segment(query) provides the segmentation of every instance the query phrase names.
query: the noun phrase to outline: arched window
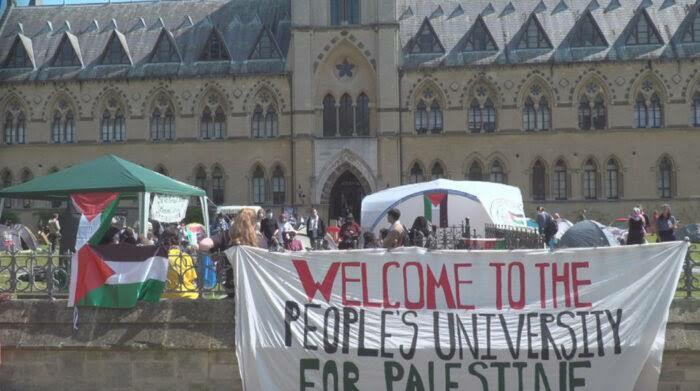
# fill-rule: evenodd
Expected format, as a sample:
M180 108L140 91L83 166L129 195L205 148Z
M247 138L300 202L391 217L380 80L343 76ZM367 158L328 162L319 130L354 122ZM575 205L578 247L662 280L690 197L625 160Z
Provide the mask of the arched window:
M265 175L262 167L258 165L255 168L252 175L253 203L258 204L264 204L266 201L266 192Z
M420 163L416 162L412 166L409 173L409 183L419 183L424 181L425 179L423 170L419 164Z
M415 116L415 129L418 134L423 134L427 133L428 129L428 117L427 108L425 103L422 99L416 107Z
M584 165L583 170L583 195L585 199L597 199L598 195L598 188L597 184L598 180L598 173L597 166L593 160L589 158Z
M440 105L437 101L433 101L431 105L431 110L429 118L428 123L431 133L440 133L443 128L443 114Z
M225 196L224 175L222 169L216 165L212 172L212 200L216 205L220 205L224 204Z
M272 191L273 203L278 205L284 204L286 200L286 183L284 173L281 167L277 166L273 171L272 176Z
M506 180L504 170L502 163L498 160L494 160L491 165L490 172L490 182L505 184Z
M173 109L169 99L165 94L160 93L154 101L154 105L150 121L151 141L157 141L174 140L174 124L175 118Z
M550 129L551 125L551 114L549 104L546 98L542 97L540 100L538 108L538 113L539 115L537 119L538 130L546 130Z
M360 23L360 19L359 0L330 0L331 18L331 25L352 24L356 24Z
M8 145L15 144L22 144L26 143L26 117L19 104L15 99L8 104L8 108L5 112L4 131L4 143Z
M324 97L323 104L323 133L325 137L334 137L337 133L337 111L334 97L329 94Z
M204 190L208 195L209 191L207 184L207 176L206 172L204 168L200 166L196 169L195 174L195 186L200 188Z
M618 199L620 192L620 169L618 164L615 159L609 159L607 163L606 178L606 198L611 199Z
M534 200L545 200L546 196L546 168L544 164L541 160L537 160L533 165L532 174L532 195Z
M24 183L29 181L33 179L33 175L31 171L27 169L22 170L21 178L21 182ZM23 208L27 209L32 207L32 201L29 199L23 199L22 202Z
M692 108L693 114L693 125L697 127L700 127L700 92L696 92L693 98ZM696 20L700 20L700 16L699 18L698 16Z
M662 127L663 123L663 119L662 104L660 99L657 94L653 94L650 100L651 104L651 109L649 121L650 123L650 127L654 128L658 128Z
M583 96L580 101L579 106L578 114L579 124L579 129L587 130L591 129L592 122L591 109L590 103L587 97Z
M593 115L593 127L598 130L606 128L607 122L607 112L604 100L602 96L597 96L594 103L593 112L592 117Z
M487 98L484 104L483 111L483 130L486 132L491 132L495 131L496 125L496 110L494 105L491 100L492 99Z
M484 179L483 176L483 171L482 167L480 163L476 161L473 161L469 167L467 179L471 181L481 181Z
M200 137L205 140L216 139L223 139L225 131L226 117L223 107L223 99L214 94L210 94L207 98L200 118Z
M523 124L526 131L531 131L535 130L537 125L536 116L536 111L532 99L528 97L525 101L523 109Z
M445 170L442 165L438 162L437 162L432 166L431 173L431 179L434 180L438 179L445 178Z
M672 162L665 156L659 163L658 172L658 186L659 196L662 198L672 198L673 194L674 182L674 171Z
M270 105L267 110L265 117L265 137L271 138L272 137L276 137L278 134L278 117L276 109L274 106Z
M340 100L339 113L339 132L341 136L352 136L354 132L354 115L353 104L352 99L349 94L343 94Z
M558 160L555 165L554 170L554 187L553 191L555 200L566 200L568 197L568 172L567 167L563 160Z
M100 138L103 143L117 142L121 142L125 140L125 118L123 110L117 100L113 98L107 99L107 102L103 111L100 129Z
M475 99L473 99L469 107L468 122L469 129L474 133L479 133L482 129L482 111L480 103Z
M357 97L356 112L356 132L358 136L365 136L369 135L370 124L369 111L369 99L367 95L362 93Z
M11 172L7 170L3 170L2 173L2 177L0 178L1 182L1 186L3 189L6 188L11 187L13 184L13 178ZM11 208L12 206L12 199L7 199L4 204L5 208Z
M260 138L264 137L264 127L263 110L260 105L256 105L252 116L251 123L251 127L254 138Z
M637 128L646 128L648 121L648 112L645 98L641 94L637 98L635 105L635 124Z

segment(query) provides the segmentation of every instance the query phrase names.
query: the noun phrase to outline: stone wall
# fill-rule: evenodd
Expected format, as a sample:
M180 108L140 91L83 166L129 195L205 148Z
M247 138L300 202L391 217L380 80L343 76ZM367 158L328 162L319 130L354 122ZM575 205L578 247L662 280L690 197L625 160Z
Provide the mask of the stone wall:
M73 311L67 308L65 301L40 301L24 300L0 304L0 342L2 349L0 371L0 391L53 390L144 390L153 391L242 390L234 349L234 302L229 300L213 301L167 301L157 304L142 304L133 310L81 310L78 331L72 328ZM700 391L700 300L676 300L673 304L667 330L666 348L659 391Z

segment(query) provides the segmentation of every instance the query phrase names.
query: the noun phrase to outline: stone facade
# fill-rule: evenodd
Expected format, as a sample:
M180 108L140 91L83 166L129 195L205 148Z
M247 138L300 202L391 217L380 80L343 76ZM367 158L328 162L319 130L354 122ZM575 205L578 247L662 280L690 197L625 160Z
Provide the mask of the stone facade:
M700 187L696 178L700 165L698 119L694 115L694 100L700 90L698 67L694 58L617 59L613 61L566 61L453 65L435 64L411 65L401 38L404 26L402 2L361 0L360 24L331 26L327 0L296 0L291 3L291 34L284 72L215 75L28 81L6 80L0 83L0 124L12 109L26 116L26 143L0 146L0 186L9 185L110 152L188 182L204 186L224 204L262 204L268 206L318 207L323 215L337 217L338 211L328 207L335 182L345 171L352 172L365 194L400 184L433 177L492 179L497 165L504 181L521 189L528 213L539 203L573 220L585 209L587 216L606 222L626 214L636 203L655 210L663 203L670 202L683 222L700 220ZM356 108L360 94L368 97L368 133L355 131L342 137L324 134L324 97L333 96L339 114L341 97L347 94ZM103 112L111 103L124 111L125 141L101 143L100 129ZM150 130L153 114L160 101L174 111L174 140L153 142ZM551 113L550 130L526 132L524 112L527 101L547 99ZM226 114L222 140L203 140L200 132L202 113L213 101ZM50 140L54 113L68 110L75 115L75 143L57 145ZM582 130L579 125L579 105L601 98L606 112L603 130ZM495 107L495 132L470 131L470 107L475 103L483 108L487 98ZM256 106L276 109L278 133L272 138L256 138L253 124ZM438 134L416 132L419 102L440 106L441 128ZM639 129L635 121L635 108L640 98L648 107L656 97L660 100L661 127ZM27 218L51 205L14 201L9 205ZM609 167L614 167L615 183L611 185ZM535 170L536 161L543 170Z
M43 301L21 300L3 304L3 309L0 313L0 343L2 347L2 363L0 367L0 389L13 391L74 390L180 390L184 391L207 390L242 390L238 366L235 356L234 315L234 301L164 301L158 304L140 304L132 310L81 309L79 329L72 331L72 310L66 307L65 301ZM665 349L659 391L697 391L700 387L700 303L692 298L673 302L667 329Z

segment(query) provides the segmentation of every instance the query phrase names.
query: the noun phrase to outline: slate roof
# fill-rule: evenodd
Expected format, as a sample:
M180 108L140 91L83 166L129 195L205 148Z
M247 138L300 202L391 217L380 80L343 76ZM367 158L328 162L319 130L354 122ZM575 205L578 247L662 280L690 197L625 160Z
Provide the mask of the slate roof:
M281 73L286 72L286 60L291 36L289 0L187 0L171 1L165 0L151 2L86 4L57 6L12 7L0 29L0 80L36 80L165 77L182 77L218 74ZM152 52L163 29L174 38L182 63L151 64ZM230 55L231 61L203 62L198 60L206 41L215 26L221 34ZM35 69L9 69L3 66L6 57L18 36L31 50ZM58 46L65 35L69 36L72 46L80 49L78 55L84 67L52 67L51 63ZM262 29L268 28L282 54L281 58L248 60ZM115 30L133 65L100 65L102 53Z
M697 57L700 52L700 43L682 43L682 33L697 11L700 0L656 0L419 0L398 0L396 15L400 25L400 41L402 46L403 66L408 69L423 66L457 66L475 64L510 64L548 62L561 63L591 61L622 61L640 59ZM573 28L586 12L590 12L609 45L605 47L572 48ZM625 45L627 35L642 9L647 12L663 40L662 45ZM463 52L464 37L480 14L499 49L492 52ZM445 49L445 54L410 54L410 42L427 18ZM524 24L534 15L542 26L552 44L553 49L517 49Z

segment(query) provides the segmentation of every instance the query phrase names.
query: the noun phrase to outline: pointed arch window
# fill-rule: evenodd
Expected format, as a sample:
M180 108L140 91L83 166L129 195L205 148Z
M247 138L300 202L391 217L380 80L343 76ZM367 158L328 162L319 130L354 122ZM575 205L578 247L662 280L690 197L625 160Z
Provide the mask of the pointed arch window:
M648 121L648 111L645 98L640 94L637 98L635 104L635 124L637 128L646 128Z
M73 113L71 109L63 110L57 109L54 113L51 128L52 128L51 135L51 139L53 143L73 143L75 140L75 122Z
M592 123L592 119L590 102L586 96L583 96L580 101L579 106L578 114L579 120L579 128L585 130L591 129Z
M271 138L272 137L276 137L278 134L278 117L276 108L274 106L270 105L267 110L265 117L265 137Z
M658 170L658 192L660 197L665 199L672 198L673 194L674 182L674 170L672 162L665 156L659 163Z
M224 204L225 196L224 175L223 171L220 167L216 166L212 172L212 200L216 205L220 205Z
M26 144L26 119L23 111L17 106L19 105L11 104L9 109L5 112L4 131L4 143L8 145L15 144Z
M272 177L272 191L273 203L277 205L281 205L285 203L286 199L286 182L283 170L279 165L273 170Z
M441 106L434 94L433 90L427 89L422 94L422 98L419 100L415 110L415 129L418 134L425 134L429 132L435 134L442 132L443 128L443 114Z
M490 172L490 176L489 178L491 182L505 184L506 180L504 169L502 163L498 160L494 160L491 165Z
M2 189L10 187L13 185L13 178L11 172L7 170L3 170L2 173L1 181L1 185ZM9 209L10 208L12 207L12 199L8 199L4 204L5 208Z
M662 104L660 99L657 94L653 94L650 100L651 106L649 122L649 126L653 128L659 128L663 126L663 117Z
M421 99L416 107L415 116L415 129L418 134L423 134L427 133L428 129L428 116L427 107L424 101Z
M251 119L251 126L254 139L255 138L260 138L264 137L264 125L263 110L260 105L256 105Z
M525 102L523 109L523 123L525 130L532 131L536 129L537 125L536 117L537 117L535 108L534 103L531 98L528 97Z
M169 99L164 94L160 94L155 100L153 109L150 120L150 132L152 141L169 141L174 139L174 127L175 120L174 111Z
M122 142L125 138L126 126L125 119L122 108L115 99L109 99L102 114L100 138L103 143L118 142Z
M483 126L482 117L482 111L480 103L475 99L473 99L470 105L469 109L468 122L469 128L473 133L477 133L481 132Z
M200 137L205 140L218 139L223 139L225 131L226 117L221 103L221 99L214 95L210 95L207 100L206 104L202 110L202 114L200 120Z
M496 128L496 110L494 105L490 98L487 98L484 104L483 109L483 130L486 132L494 132Z
M432 134L433 133L440 133L443 128L443 114L440 105L437 101L433 101L431 105L431 109L430 114L428 120L428 126Z
M554 179L553 184L554 186L553 191L555 200L566 200L568 197L568 172L566 164L562 160L558 160L555 165L554 170Z
M266 191L265 176L264 171L261 166L256 166L253 172L252 177L253 203L258 204L264 204L266 201Z
M620 169L617 161L613 159L609 159L607 163L606 174L606 198L611 199L618 199L620 194Z
M339 108L339 132L340 136L352 136L354 129L354 111L352 99L348 93L341 96Z
M22 171L21 178L21 183L25 183L33 179L33 175L31 171L27 169L26 169ZM24 199L23 198L22 203L23 208L28 209L32 207L32 200L30 199Z
M323 104L323 133L325 137L334 137L337 133L337 110L336 106L335 99L330 93L324 97Z
M369 135L370 124L369 111L369 98L365 93L361 93L357 98L356 111L356 132L358 136L365 136Z
M356 24L360 23L360 0L330 0L331 18L331 25L338 26L336 25Z
M583 170L583 193L584 198L590 200L598 198L598 173L597 166L593 160L589 158L584 165Z
M700 127L700 92L696 92L693 98L692 108L693 114L693 125L696 127Z
M417 162L412 165L412 166L409 173L409 183L415 184L416 183L424 182L425 178L423 170L418 162Z
M549 104L546 98L542 97L540 100L537 110L538 110L537 126L537 130L543 131L544 130L549 130L551 126L551 114Z
M444 178L446 177L444 167L438 162L437 162L432 166L431 173L431 179L434 180Z
M607 112L605 102L602 96L598 95L595 100L593 108L592 117L592 123L594 128L598 130L606 128L607 124Z
M532 195L534 200L545 200L546 196L546 168L544 164L541 160L537 160L533 165L532 174Z
M471 164L468 171L468 177L467 179L471 181L481 181L484 179L483 174L483 169L480 163L476 161L475 161L471 163Z

